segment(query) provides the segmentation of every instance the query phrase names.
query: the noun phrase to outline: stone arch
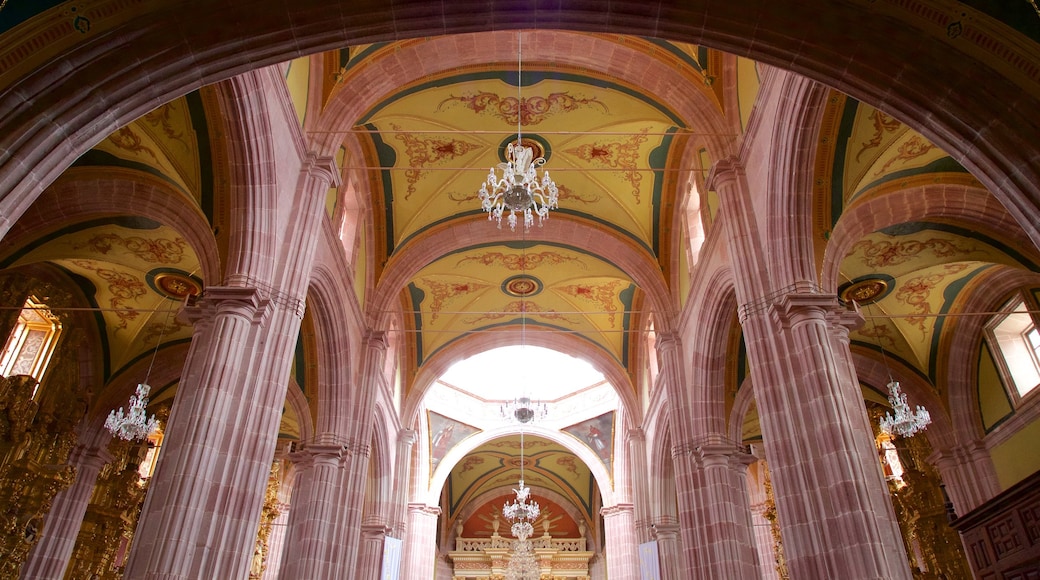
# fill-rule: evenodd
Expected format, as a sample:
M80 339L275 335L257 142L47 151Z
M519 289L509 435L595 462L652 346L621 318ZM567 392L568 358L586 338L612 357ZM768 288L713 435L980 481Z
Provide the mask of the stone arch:
M64 176L45 191L4 239L4 245L19 246L23 238L27 241L40 237L41 232L71 223L107 216L140 216L170 227L183 237L198 257L201 275L204 281L212 282L220 280L219 258L211 226L199 209L183 202L183 195L164 182L147 175L113 175L107 171L103 173L87 170L78 170L72 175Z
M817 280L815 250L813 246L813 185L817 142L823 110L830 90L818 83L801 76L773 69L768 76L769 81L763 89L783 97L771 99L778 103L770 142L769 181L767 188L768 218L766 229L767 252L773 257L772 279L778 288L801 282Z
M392 463L395 452L391 442L396 433L390 433L389 429L392 423L386 419L393 414L383 404L377 403L374 410L373 415L383 420L373 422L371 445L369 473L375 473L376 479L372 488L366 487L363 511L363 522L368 523L378 523L385 524L389 522L392 497L394 467Z
M231 234L225 275L228 282L251 286L256 284L269 285L277 279L274 257L279 255L279 240L270 233L278 231L272 218L277 213L279 196L277 161L278 149L268 113L270 108L265 89L275 82L271 70L263 69L229 79L218 85L218 94L224 115L227 134L229 164L231 168L230 191Z
M620 405L637 425L641 419L640 406L628 372L618 362L601 349L584 340L569 333L545 332L530 329L523 336L519 330L507 330L500 332L468 335L456 341L448 348L438 353L425 363L412 382L412 390L402 405L401 415L403 424L411 424L418 416L425 395L434 382L455 363L465 358L497 347L521 344L522 337L530 345L543 347L565 353L585 357L590 364L599 371L614 388L620 400Z
M948 351L950 353L945 371L950 418L955 430L955 439L949 443L967 444L985 437L978 399L977 379L973 374L984 334L984 329L991 317L981 316L952 317L947 323L952 325L943 332L950 337ZM999 266L996 272L987 272L984 290L972 293L957 309L961 312L995 312L999 310L1012 292L1027 286L1040 284L1040 277L1036 273Z
M518 429L514 426L506 426L477 433L462 441L448 452L431 475L429 486L425 489L420 489L421 498L417 501L423 501L428 505L438 505L440 501L440 491L452 469L470 452L486 442L517 433ZM604 508L617 504L610 473L592 450L578 442L574 438L559 431L529 424L524 430L526 434L545 438L562 446L576 455L590 470L601 492Z
M736 298L731 271L727 268L719 268L706 275L703 292L691 319L699 321L685 342L693 350L688 363L688 387L669 391L684 397L682 401L670 399L670 411L675 431L687 442L726 433L725 392L725 373L728 360L728 342L717 338L729 336L729 330L735 324Z
M648 506L651 523L678 523L678 509L675 476L672 454L672 434L670 412L665 405L659 405L653 412L649 413L644 427L646 434L648 469L651 479L648 488L650 505Z
M517 233L491 227L483 216L470 216L433 229L428 233L397 250L388 262L377 288L376 295L367 308L371 318L385 317L409 280L425 266L441 257L445 248L465 248L472 245L517 242ZM596 239L596 256L609 256L611 262L627 274L646 296L656 312L668 313L672 312L670 296L662 274L654 259L644 250L617 235L609 235L600 227L582 220L553 216L538 233L538 243L554 243L581 248L587 246L589 240ZM671 326L671 316L660 316L658 332L668 331Z
M1036 244L1040 231L1032 221L1040 194L1040 169L1031 162L1040 98L1030 89L1032 61L1025 57L1004 61L1015 63L1000 71L989 64L994 45L1017 55L1017 49L1002 40L1010 31L981 13L973 13L971 26L986 33L959 36L956 45L949 44L945 27L955 17L938 8L941 18L921 20L915 2L880 20L869 2L820 7L791 0L747 6L697 1L678 7L650 9L642 3L613 6L605 14L600 6L544 8L523 15L503 6L475 16L468 5L440 3L437 18L429 18L430 3L404 0L391 11L360 6L335 12L313 10L308 3L246 2L240 0L186 11L170 8L116 24L106 35L89 36L59 57L12 81L0 102L0 150L8 152L0 161L0 234L4 232L69 163L103 136L159 105L212 81L227 78L241 71L346 44L478 30L523 27L626 32L701 44L792 70L824 83L890 113L951 154L996 194ZM920 51L915 59L904 58L902 47L921 46L924 38L944 49ZM1015 96L1014 107L992 95ZM235 21L237 34L227 34L228 19ZM41 121L36 111L48 111L47 119Z
M840 274L841 263L851 250L852 246L865 236L886 227L914 221L939 219L967 224L1028 251L1033 247L1025 232L995 197L983 188L954 184L940 184L907 188L857 204L844 212L834 228L824 255L824 261L821 271L821 284L824 289L835 291L841 283Z
M697 131L698 136L720 157L733 153L733 144L718 107L708 95L708 90L693 77L627 46L608 39L561 30L525 30L524 59L530 62L551 62L553 67L574 67L612 77L639 87L642 92L661 97L681 93L685 98L670 101L677 115ZM433 37L420 44L407 44L373 62L333 93L319 123L324 131L316 136L315 148L330 156L352 130L358 119L387 94L417 80L489 62L508 62L517 58L516 31L492 31L488 34ZM589 56L610 53L609 60Z
M343 322L351 319L344 305L349 294L341 279L335 276L320 264L313 270L308 293L308 307L313 315L317 346L318 389L316 437L331 435L346 437L350 431L355 412L361 412L355 407L356 389L349 388L354 382L354 358L358 351L351 341L351 329Z

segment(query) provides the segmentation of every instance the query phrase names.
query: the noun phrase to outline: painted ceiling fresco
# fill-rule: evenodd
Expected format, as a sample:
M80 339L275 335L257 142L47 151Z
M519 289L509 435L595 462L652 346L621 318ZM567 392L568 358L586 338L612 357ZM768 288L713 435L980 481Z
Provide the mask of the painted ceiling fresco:
M346 206L366 213L349 233L362 236L355 244L345 240L360 304L366 304L365 289L378 285L390 258L448 225L480 220L492 232L479 207L477 192L521 124L526 144L538 147L562 195L550 221L593 228L639 250L647 269L681 290L690 286L670 269L687 270L697 257L685 254L689 236L672 231L679 169L689 134L699 129L675 113L690 95L656 94L607 76L598 60L584 68L545 61L527 61L518 87L515 62L489 62L425 76L406 86L389 87L361 117L347 121L363 158L340 155L339 161L372 176L372 191L353 191L347 184L332 192L326 205L330 218ZM581 248L548 242L535 229L509 243L470 241L442 248L396 291L401 310L409 375L464 336L519 328L522 319L531 331L571 332L625 367L640 359L630 353L647 321L638 318L643 295L633 278L591 240ZM954 312L977 280L1009 268L1037 271L1040 256L999 232L982 232L951 220L902 224L852 240L840 261L841 295L861 302L868 323L851 334L854 348L885 353L933 380L947 313ZM0 246L0 267L47 265L73 280L96 311L108 377L152 352L161 333L164 345L186 340L191 330L165 312L179 297L220 281L199 279L199 258L171 226L143 220L131 209L91 222L57 219L46 231L26 232ZM927 184L979 185L957 162L894 118L833 92L821 116L813 189L815 239L820 265L840 215L895 192ZM221 201L215 184L229 181L213 151L222 150L222 114L202 90L166 104L109 136L74 164L60 180L75 180L106 172L149 183L160 180L175 199L219 229ZM529 436L525 441L525 480L566 512L562 526L598 520L597 491L588 466L559 444ZM298 60L286 80L300 119L313 119L357 69L384 66L397 48L433 41L417 39L397 43L360 46ZM738 87L742 111L723 111L722 90L739 80L723 78L722 55L695 47L628 37L569 33L572 37L611 42L654 59L707 95L711 113L747 117L758 79ZM509 437L482 445L453 468L445 490L453 519L476 497L485 508L500 500L519 477L519 438ZM313 343L302 342L293 375L305 384L314 363ZM586 424L571 433L611 465L611 453L597 447ZM280 432L287 437L299 437L299 419L289 412ZM752 412L744 425L745 436L754 440L759 426ZM720 200L703 191L702 208L717 213ZM742 63L743 78L756 77L753 63ZM464 525L487 529L472 518ZM747 376L744 368L726 376Z
M523 476L526 486L532 488L532 495L538 498L560 497L559 505L566 503L577 508L586 522L598 522L598 490L589 468L571 452L559 444L537 436L525 435L524 440ZM454 467L445 488L449 521L454 521L462 508L475 498L483 496L488 506L501 505L520 477L520 435L513 435L483 444L471 452ZM474 522L466 525L484 528ZM573 515L568 527L575 525Z

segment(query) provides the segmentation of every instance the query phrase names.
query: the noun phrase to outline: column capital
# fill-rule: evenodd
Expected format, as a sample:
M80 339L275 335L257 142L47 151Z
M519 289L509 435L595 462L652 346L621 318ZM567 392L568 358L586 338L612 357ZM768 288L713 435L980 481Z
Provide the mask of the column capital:
M634 504L620 503L612 506L608 506L601 508L600 513L604 518L611 518L627 514L631 514L634 513Z
M424 503L409 503L408 508L409 514L418 515L435 518L440 516L441 512L441 508L438 506L431 506Z
M732 444L707 444L697 448L702 462L707 466L714 465L735 466L746 467L757 461L755 457L744 449L739 446Z
M627 437L630 442L645 442L645 431L641 428L637 427L628 429L627 434L626 432Z
M288 459L301 467L305 467L317 464L335 464L341 462L347 455L345 445L333 445L311 444L289 454Z
M660 332L656 333L655 342L655 348L660 354L678 349L680 343L680 339L677 332L670 331L668 332Z
M369 329L364 332L363 340L366 347L383 352L387 351L389 344L388 334L386 331Z
M361 524L361 530L362 536L367 539L371 539L382 538L388 536L392 529L384 524Z
M102 448L90 447L83 445L77 445L72 451L69 456L68 462L73 465L78 465L86 467L100 469L115 458L108 449L103 447Z
M716 190L721 186L729 182L734 181L745 174L743 163L733 156L720 159L713 163L706 177L705 181L707 189Z
M837 309L841 308L838 303L836 295L797 292L784 295L771 305L769 310L771 319L782 329L788 329L806 322L816 321L827 322L832 313Z
M650 526L651 533L654 538L663 541L674 540L678 539L681 529L680 525L676 523L652 523Z
M201 320L211 319L222 314L228 314L241 317L253 323L259 322L268 314L270 301L262 296L258 288L241 286L209 286L199 296L189 295L182 311L191 323L195 323Z
M402 445L409 446L413 445L417 440L418 435L416 430L410 429L399 429L397 436L398 443Z
M341 181L339 169L335 159L330 156L321 156L314 152L310 151L305 154L302 165L302 170L310 177L322 180L327 183L329 187L336 187L340 185Z

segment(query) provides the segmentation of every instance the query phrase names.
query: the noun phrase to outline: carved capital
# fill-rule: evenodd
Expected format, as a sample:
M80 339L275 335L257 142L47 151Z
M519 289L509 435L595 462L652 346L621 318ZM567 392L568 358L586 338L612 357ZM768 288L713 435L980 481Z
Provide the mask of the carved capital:
M408 508L409 514L417 516L437 518L441 514L441 510L439 506L431 506L424 503L409 503Z
M306 173L310 178L319 180L325 183L326 187L320 192L323 196L329 187L337 187L341 184L340 172L335 159L329 156L320 156L313 152L308 152L305 157L303 163L302 171Z
M632 504L621 503L614 505L601 508L600 513L603 517L608 519L627 514L632 515L634 512L634 505Z
M734 157L728 157L716 161L711 167L705 180L707 188L712 190L716 190L725 185L735 181L745 175L744 167L742 163Z
M243 318L254 324L262 321L269 311L269 300L262 297L260 291L255 287L219 286L213 286L205 289L201 296L189 296L183 309L184 314L192 324L204 320L211 320L219 316L235 316Z

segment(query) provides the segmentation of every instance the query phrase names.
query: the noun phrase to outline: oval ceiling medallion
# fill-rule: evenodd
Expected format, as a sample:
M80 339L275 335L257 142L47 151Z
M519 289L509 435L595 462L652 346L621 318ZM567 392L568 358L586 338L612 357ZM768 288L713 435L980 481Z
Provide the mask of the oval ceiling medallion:
M176 273L164 272L166 273L155 274L154 281L155 288L160 292L170 298L182 300L188 296L201 294L202 290L201 285L189 276Z
M867 304L875 302L884 296L887 292L889 286L887 281L879 278L868 278L853 282L840 291L840 298L846 302L855 302L861 305Z
M502 291L510 296L519 298L532 296L541 292L543 288L541 281L534 277L527 275L519 275L508 278L502 283Z

